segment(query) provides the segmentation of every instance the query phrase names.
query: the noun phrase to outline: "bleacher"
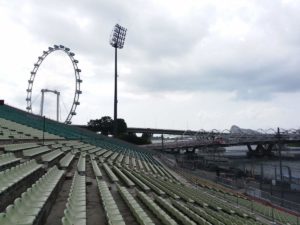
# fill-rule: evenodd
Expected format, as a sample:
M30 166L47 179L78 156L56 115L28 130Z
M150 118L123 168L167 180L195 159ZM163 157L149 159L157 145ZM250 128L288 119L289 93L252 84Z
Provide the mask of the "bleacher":
M173 225L178 224L231 225L274 224L299 225L298 214L292 213L268 206L216 184L192 176L181 171L173 171L155 158L150 153L135 146L118 140L101 136L88 131L46 119L45 130L43 135L44 120L40 117L5 105L0 105L0 225L24 224L43 225L55 224L72 225L76 224L85 225L109 224L113 225L134 224L147 225L158 224Z

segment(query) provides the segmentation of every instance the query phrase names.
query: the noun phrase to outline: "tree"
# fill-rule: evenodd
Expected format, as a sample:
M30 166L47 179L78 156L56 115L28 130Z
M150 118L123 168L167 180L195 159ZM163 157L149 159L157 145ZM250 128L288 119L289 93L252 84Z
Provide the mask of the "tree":
M134 144L139 145L151 144L151 140L146 139L148 138L143 137L139 137L134 133L125 133L127 134L123 134L118 137L123 140Z
M88 123L88 128L93 131L98 132L102 132L100 133L107 136L112 133L113 127L113 122L112 118L108 116L105 116L100 119L90 120Z
M120 118L121 119L117 119L117 127L118 125L117 129L118 127L117 131L117 135L123 134L127 132L127 125L124 119Z
M95 132L101 132L101 134L108 136L109 134L113 134L113 125L114 121L111 117L107 116L104 116L100 119L90 120L87 125L89 129ZM127 125L124 119L120 118L118 119L117 120L118 126L117 135L123 134L127 132Z
M135 133L127 133L127 125L124 119L120 118L116 120L118 124L117 136L118 138L128 142L133 143L138 145L149 144L151 143L151 135L147 133L143 133L142 137L137 137ZM108 136L109 134L113 134L113 124L114 120L111 117L107 116L103 116L105 117L101 117L101 119L90 120L87 125L88 125L88 129L89 129L95 132L101 132L101 134Z

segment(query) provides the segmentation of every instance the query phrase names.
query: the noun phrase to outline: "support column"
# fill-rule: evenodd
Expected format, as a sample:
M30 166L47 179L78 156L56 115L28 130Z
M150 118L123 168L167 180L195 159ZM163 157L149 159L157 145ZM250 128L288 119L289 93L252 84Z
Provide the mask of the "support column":
M59 108L60 96L60 92L55 93L57 94L57 120L59 123Z
M43 112L44 102L44 89L41 90L42 95L41 100L40 113L41 116L43 116Z
M117 95L117 47L115 47L115 81L114 98L114 124L113 128L114 136L115 138L117 135L118 126L117 123L117 102L118 104Z
M162 152L164 149L164 137L162 133L161 135L161 140Z
M282 145L281 140L280 129L278 126L277 131L277 136L276 134L278 141L278 150L279 156L280 176L280 188L281 198L282 200L284 196L283 187L283 178L282 163L282 158L281 153Z

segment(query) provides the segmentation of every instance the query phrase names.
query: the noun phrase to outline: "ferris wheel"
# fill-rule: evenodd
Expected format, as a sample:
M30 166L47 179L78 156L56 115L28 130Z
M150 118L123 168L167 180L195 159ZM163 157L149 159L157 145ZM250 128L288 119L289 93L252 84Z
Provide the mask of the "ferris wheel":
M76 115L76 109L79 104L80 106L79 97L81 93L82 95L81 87L82 79L81 81L80 74L81 70L79 69L77 65L80 62L74 58L75 54L74 53L70 51L70 49L62 45L54 45L53 47L49 47L47 51L43 51L42 55L38 57L38 61L34 64L34 67L30 74L30 78L28 81L27 95L26 99L27 105L26 110L31 113L32 113L32 93L34 81L37 74L37 72L40 66L47 56L52 53L56 51L63 51L70 59L72 63L74 71L75 79L75 89L74 96L70 111L69 112L64 122L64 123L69 124L71 124L71 121L72 117Z

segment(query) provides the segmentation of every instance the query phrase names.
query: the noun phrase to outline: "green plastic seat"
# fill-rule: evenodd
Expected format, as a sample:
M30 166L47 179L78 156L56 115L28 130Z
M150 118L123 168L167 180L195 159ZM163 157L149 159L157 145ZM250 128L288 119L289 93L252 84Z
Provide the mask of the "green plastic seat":
M25 215L18 211L14 205L9 205L6 209L6 216L9 222L13 223L11 224L22 225L32 225L34 222L36 217L35 216Z
M80 225L79 224L85 225L86 223L86 218L77 218L77 215L76 215L67 209L65 209L64 212L65 217L70 223L75 225L76 224Z
M33 207L37 208L41 208L43 207L45 203L41 201L38 201L31 196L28 192L25 192L21 194L22 199L32 206Z
M73 205L68 202L66 205L66 209L70 211L70 213L75 215L76 218L86 218L86 207L82 205L76 206Z
M25 201L20 198L16 198L18 199L15 199L14 203L15 207L16 208L18 212L20 212L25 215L28 216L36 216L40 213L41 209L42 208L31 207L33 206L29 204Z
M41 202L45 202L48 198L48 197L41 194L36 188L32 187L33 188L28 188L27 191L29 195L31 195L34 200Z

